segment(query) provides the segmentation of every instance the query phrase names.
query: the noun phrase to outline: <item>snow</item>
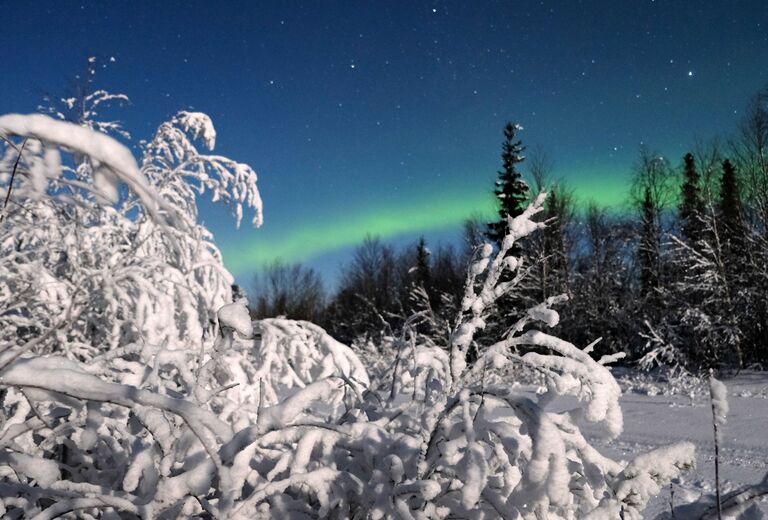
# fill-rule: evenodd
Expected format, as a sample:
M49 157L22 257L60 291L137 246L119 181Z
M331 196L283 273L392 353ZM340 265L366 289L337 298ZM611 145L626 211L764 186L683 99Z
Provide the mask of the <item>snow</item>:
M330 336L320 327L309 322L276 318L255 321L255 329L259 337L253 353L254 358L259 360L259 366L252 377L266 382L269 395L264 395L265 399L275 402L280 389L301 388L317 380L332 377L341 377L346 379L353 385L365 388L370 382L366 369L353 351Z
M109 136L78 125L56 120L41 114L26 115L11 114L0 116L0 134L27 137L75 151L91 157L98 165L98 179L94 179L99 189L104 191L105 199L110 200L115 199L114 185L119 181L124 182L140 199L150 213L155 215L161 202L138 168L135 158L127 148Z
M245 300L239 300L237 302L225 305L218 310L217 315L220 326L232 329L238 333L242 338L250 338L253 334L253 326Z
M714 417L716 424L721 425L725 425L729 407L728 402L727 389L725 385L720 381L711 376L709 377L710 386L710 393Z
M712 435L712 412L708 393L696 394L693 400L688 395L650 395L646 393L628 392L619 399L624 418L624 432L614 441L606 441L595 427L587 424L582 427L592 444L604 454L616 458L631 458L635 454L687 441L696 447L695 467L683 474L678 483L674 485L675 500L678 505L685 501L697 500L714 494L714 441ZM743 372L734 378L726 380L730 393L729 422L720 445L720 473L726 494L743 486L758 484L768 473L768 398L761 397L760 391L768 385L768 373ZM669 491L665 490L651 501L642 518L652 519L669 512ZM619 379L623 386L630 387L634 375L629 374ZM556 410L568 405L557 400L550 405ZM768 515L768 502L757 506ZM698 518L679 514L676 518ZM713 496L709 504L714 504ZM750 395L743 398L740 394Z
M212 151L215 147L216 141L216 131L210 118L207 114L200 112L192 112L180 111L177 116L182 126L192 133L195 139L202 139L207 149Z
M60 479L61 476L58 464L53 460L30 456L22 453L7 452L3 451L0 455L0 464L8 464L17 473L25 476L36 481L38 485L45 487L50 486Z

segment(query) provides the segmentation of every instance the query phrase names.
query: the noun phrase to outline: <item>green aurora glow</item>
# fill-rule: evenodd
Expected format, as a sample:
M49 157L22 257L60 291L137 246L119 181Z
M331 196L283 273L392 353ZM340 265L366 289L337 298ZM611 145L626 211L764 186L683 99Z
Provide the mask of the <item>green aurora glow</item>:
M491 215L495 213L494 199L489 192L454 189L439 196L430 194L389 205L330 215L322 220L307 224L301 228L270 232L256 231L248 241L237 244L227 241L222 249L226 265L233 274L240 275L278 259L294 262L304 262L330 252L361 243L367 234L377 236L385 240L404 235L459 229L466 219L479 215ZM573 189L580 207L589 201L594 201L604 206L614 208L620 207L626 199L627 185L626 178L618 178L607 171L593 174L572 174L568 176L568 186Z
M492 211L493 200L486 194L479 196L456 196L442 197L438 202L431 200L424 204L397 205L386 208L375 208L362 213L338 215L325 221L307 225L302 228L285 232L276 237L257 236L241 249L229 248L223 251L227 267L236 275L279 258L295 262L302 262L331 251L360 243L366 235L377 235L384 239L408 233L442 230L457 226L474 213Z

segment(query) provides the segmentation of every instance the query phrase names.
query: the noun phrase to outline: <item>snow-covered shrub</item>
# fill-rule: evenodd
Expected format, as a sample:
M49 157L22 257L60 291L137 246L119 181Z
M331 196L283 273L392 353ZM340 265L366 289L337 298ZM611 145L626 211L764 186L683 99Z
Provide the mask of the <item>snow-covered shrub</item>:
M341 378L348 384L351 391L358 394L369 386L369 379L366 371L360 360L351 349L335 340L320 327L309 322L283 319L265 319L254 322L255 342L237 342L222 355L222 363L230 367L233 379L239 385L227 391L226 396L233 401L253 408L257 405L273 405L279 403L281 399L319 380L336 377ZM341 402L326 402L325 414L330 414L331 405L345 403Z
M498 342L479 352L479 359L471 366L466 365L467 351L495 301L520 280L519 259L508 255L515 241L542 227L530 218L541 209L542 196L522 216L510 220L510 232L497 255L490 246L483 247L470 268L465 297L448 345L441 350L417 345L415 334L392 339L391 380L375 381L371 391L363 393L361 403L333 423L276 430L254 441L249 450L257 460L250 478L257 483L268 472L264 483L254 485L257 492L244 499L239 511L250 517L269 517L301 512L311 517L328 515L337 518L619 518L638 518L647 501L659 488L693 463L692 448L688 443L645 455L626 466L599 454L579 432L578 422L584 420L602 424L609 438L621 434L622 420L618 399L621 391L605 365L612 357L596 361L590 356L591 346L584 350L531 327L537 323L555 326L559 315L550 307L564 299L554 297L535 307ZM542 373L547 381L546 391L537 398L514 391L510 385L482 385L484 371L511 363L523 363ZM563 413L547 411L547 404L558 395L575 396L581 404ZM506 268L517 274L504 282L501 274ZM665 461L661 468L649 463L656 458Z
M471 367L464 361L475 331L483 326L486 313L496 299L517 281L499 282L502 270L517 267L519 260L507 255L514 242L542 226L531 220L544 199L536 201L524 214L510 222L510 235L497 255L486 246L471 267L462 313L457 320L449 343L442 352L419 346L408 336L393 339L392 385L380 380L361 396L360 404L335 421L276 429L258 438L252 437L246 450L252 458L250 477L255 492L241 496L236 512L255 518L302 513L310 517L359 518L583 518L638 518L647 501L660 487L692 464L692 447L686 444L645 455L627 466L600 455L579 432L578 421L584 420L602 424L609 438L621 433L622 421L618 400L621 391L605 365L611 358L594 361L589 354L592 346L583 350L529 326L539 322L554 327L559 317L550 306L562 300L556 297L531 309L516 327L492 346L480 352L480 359ZM525 363L544 374L548 382L545 393L535 399L504 386L475 384L484 370L510 363ZM547 411L546 405L558 395L573 395L582 403L574 409L559 413ZM661 470L648 462L658 457L665 461ZM515 347L534 347L523 355L516 354ZM327 399L325 384L315 400Z
M139 165L127 148L94 128L102 128L89 118L77 125L42 115L11 115L0 117L0 135L6 137L0 184L7 199L0 224L0 255L5 260L0 267L0 340L15 344L57 328L36 346L37 351L60 352L77 359L86 359L124 343L142 342L199 348L204 339L213 340L213 311L231 300L232 277L226 270L209 231L197 223L196 192L211 191L214 199L229 202L240 220L244 206L255 210L254 224L261 222L261 203L256 186L256 174L248 167L224 157L200 154L195 139L212 148L216 131L205 114L182 112L160 127L146 147Z
M0 386L7 388L2 403L3 422L0 435L9 456L0 459L0 511L9 518L33 517L52 518L73 511L79 516L100 517L113 511L145 518L163 517L186 518L208 512L216 517L246 518L233 508L252 493L257 452L251 443L274 431L334 428L307 411L312 405L342 402L346 393L357 394L368 379L355 355L311 324L275 323L269 325L301 333L293 341L307 341L308 345L292 347L313 360L305 365L306 375L328 376L305 384L278 405L269 406L264 393L265 379L259 378L258 349L247 337L254 332L243 301L221 307L218 313L218 334L214 344L201 350L131 343L94 357L87 365L59 356L21 357L0 373ZM281 356L286 364L292 351L273 346L273 358ZM269 470L262 467L261 479L267 482ZM328 418L328 409L319 409Z
M729 408L727 387L710 373L709 378L709 389L714 437L715 493L693 493L695 500L688 500L683 503L672 506L670 511L658 515L656 520L669 520L673 518L695 518L703 520L725 519L730 520L752 520L761 519L765 516L756 503L768 496L768 473L760 483L739 487L724 494L720 479L720 453L723 443L723 436L722 427L725 426Z

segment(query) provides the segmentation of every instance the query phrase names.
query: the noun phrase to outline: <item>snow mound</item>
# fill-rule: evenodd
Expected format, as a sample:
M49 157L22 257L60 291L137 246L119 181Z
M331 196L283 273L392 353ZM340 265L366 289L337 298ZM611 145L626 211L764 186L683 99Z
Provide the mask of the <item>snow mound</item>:
M239 334L244 338L250 338L253 334L253 328L248 309L244 300L240 300L231 304L227 304L220 308L217 314L220 326L223 328L228 328L233 330Z

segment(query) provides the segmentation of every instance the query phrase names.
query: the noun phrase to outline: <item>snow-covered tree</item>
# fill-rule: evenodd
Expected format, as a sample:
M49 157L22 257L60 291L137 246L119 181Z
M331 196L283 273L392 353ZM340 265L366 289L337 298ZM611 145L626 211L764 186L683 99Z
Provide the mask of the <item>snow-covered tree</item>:
M40 115L4 117L1 132L7 139L3 158L5 190L6 200L0 232L0 253L4 258L0 305L9 305L0 314L3 341L13 343L56 326L58 316L68 315L67 331L51 334L36 349L63 352L82 360L125 342L200 344L211 332L212 311L231 300L232 277L226 270L209 231L197 223L196 196L210 190L214 199L230 203L239 220L244 207L254 209L254 224L260 224L261 208L254 170L227 158L199 153L196 142L212 149L215 143L215 130L205 114L182 112L161 126L152 140L145 146L141 162L137 164L132 154L101 131L121 132L116 122L102 123L91 119L105 99L124 98L99 91L83 98L83 113L78 125ZM72 153L62 161L59 147ZM131 189L121 193L120 181Z

